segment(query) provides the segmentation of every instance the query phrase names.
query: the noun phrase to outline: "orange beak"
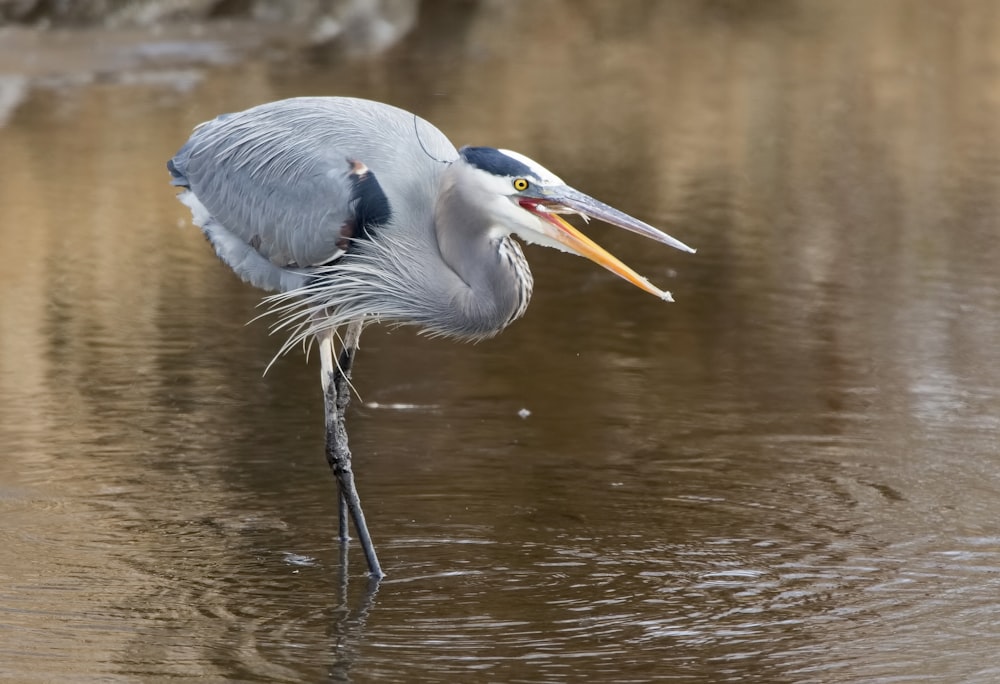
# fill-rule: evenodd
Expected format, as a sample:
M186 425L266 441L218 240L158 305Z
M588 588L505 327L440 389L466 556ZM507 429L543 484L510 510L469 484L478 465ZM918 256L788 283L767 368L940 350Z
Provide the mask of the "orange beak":
M558 213L573 212L588 218L595 218L693 254L694 249L651 226L567 186L543 189L537 198L521 198L519 205L544 221L543 236L556 244L549 245L585 257L607 269L641 289L665 301L674 301L670 293L659 289L564 220Z

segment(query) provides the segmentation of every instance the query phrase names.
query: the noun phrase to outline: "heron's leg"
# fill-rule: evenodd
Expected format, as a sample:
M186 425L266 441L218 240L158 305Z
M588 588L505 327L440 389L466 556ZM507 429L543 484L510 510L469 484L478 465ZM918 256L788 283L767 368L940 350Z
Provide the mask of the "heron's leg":
M353 521L372 577L380 580L384 575L380 565L366 524L359 497L355 485L345 421L347 406L350 400L350 375L361 327L361 323L351 323L348 328L339 362L334 364L332 333L324 335L320 340L320 353L322 365L324 394L326 413L326 450L327 460L338 481L340 496L340 519L339 524L342 543L347 543L347 513Z
M338 403L339 389L336 381L338 370L335 360L334 341L334 331L324 332L319 341L319 351L321 363L321 377L324 397L327 461L336 475L337 451L337 442L330 439L338 434L338 425L344 425L344 415ZM345 548L350 538L349 531L349 514L346 497L338 476L338 536ZM343 448L346 449L346 439L343 443Z
M347 499L342 489L338 487L338 535L340 540L345 544L350 541L349 523L350 515L349 513Z

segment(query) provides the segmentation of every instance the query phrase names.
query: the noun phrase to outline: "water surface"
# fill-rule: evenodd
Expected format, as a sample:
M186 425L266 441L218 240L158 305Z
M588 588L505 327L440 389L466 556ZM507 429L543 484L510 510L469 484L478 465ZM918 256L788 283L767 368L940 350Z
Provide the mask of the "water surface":
M208 66L180 89L167 78L113 79L83 87L32 87L0 133L0 447L0 678L15 681L127 681L193 677L242 681L996 681L1000 676L1000 350L1000 25L994 4L782 2L750 6L715 2L686 4L506 3L481 11L425 8L416 32L383 57L357 61L318 56ZM537 291L527 316L497 339L473 346L423 339L406 329L365 332L350 423L360 489L387 578L373 595L356 548L342 583L334 484L323 461L318 363L295 352L261 375L280 343L255 316L260 296L219 264L168 185L164 162L202 119L265 101L302 94L346 94L385 100L421 113L461 144L490 144L524 151L572 183L700 248L694 257L592 224L585 231L678 299L666 306L580 258L529 247Z

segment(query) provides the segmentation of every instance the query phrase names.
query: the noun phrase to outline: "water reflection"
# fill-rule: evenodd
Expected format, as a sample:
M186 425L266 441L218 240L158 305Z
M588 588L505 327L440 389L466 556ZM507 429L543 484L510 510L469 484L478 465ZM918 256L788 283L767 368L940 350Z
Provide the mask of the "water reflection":
M489 4L456 16L429 2L414 34L383 58L350 62L313 55L307 61L251 62L206 72L191 94L142 85L33 92L1 131L0 240L8 257L0 269L0 578L0 676L11 678L200 676L251 681L573 680L854 681L895 677L988 682L997 679L998 455L1000 301L994 265L1000 261L999 47L993 3L934 4L743 3L637 3L632 15L601 3ZM527 152L573 182L701 248L692 259L592 225L586 231L679 299L668 308L582 261L531 249L537 294L525 320L494 341L468 348L420 339L405 330L370 332L358 361L358 387L364 400L416 409L354 408L351 431L360 483L389 580L371 597L355 557L346 597L339 592L333 483L321 460L322 410L314 368L293 355L260 377L279 342L250 320L259 297L217 263L167 188L163 163L198 121L268 99L312 93L365 95L417 110L460 142L496 144Z

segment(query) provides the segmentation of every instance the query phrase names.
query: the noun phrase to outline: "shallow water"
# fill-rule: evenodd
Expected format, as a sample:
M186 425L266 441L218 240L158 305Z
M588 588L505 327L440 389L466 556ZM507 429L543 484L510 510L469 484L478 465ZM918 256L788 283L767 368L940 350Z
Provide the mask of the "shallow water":
M502 4L482 13L426 10L416 33L379 59L252 59L206 69L177 89L165 77L105 79L86 87L36 87L0 131L0 446L0 679L15 681L126 681L192 677L245 681L995 681L1000 678L1000 349L1000 25L995 4L780 2L759 4L643 4L622 15L616 5ZM335 488L322 456L322 411L316 360L294 352L260 375L280 344L255 317L260 296L220 265L173 196L163 165L195 124L224 111L298 94L349 94L385 100L419 112L461 143L507 146L538 159L572 184L655 224L700 250L692 257L592 223L585 231L678 299L667 306L581 259L529 247L537 292L526 317L495 340L473 346L420 338L408 329L366 331L354 378L359 392L349 422L361 495L388 578L372 593L355 547L345 585L335 531Z

